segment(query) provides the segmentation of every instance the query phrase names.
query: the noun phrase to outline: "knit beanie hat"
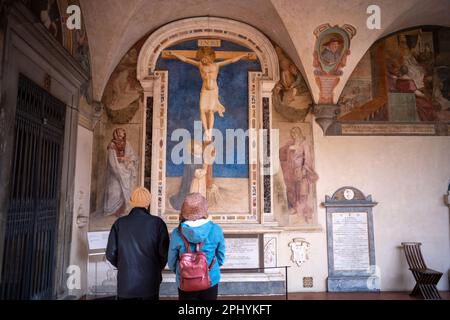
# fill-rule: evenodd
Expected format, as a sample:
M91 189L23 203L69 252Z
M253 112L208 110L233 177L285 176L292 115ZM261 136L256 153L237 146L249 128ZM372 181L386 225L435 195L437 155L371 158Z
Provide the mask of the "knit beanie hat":
M181 209L180 218L184 218L186 220L190 220L192 221L209 217L207 212L208 208L208 204L206 198L202 194L198 193L191 193L186 196Z
M143 187L138 187L133 191L131 195L130 204L132 208L138 207L139 208L148 208L150 204L151 200L151 195L148 189L147 189Z

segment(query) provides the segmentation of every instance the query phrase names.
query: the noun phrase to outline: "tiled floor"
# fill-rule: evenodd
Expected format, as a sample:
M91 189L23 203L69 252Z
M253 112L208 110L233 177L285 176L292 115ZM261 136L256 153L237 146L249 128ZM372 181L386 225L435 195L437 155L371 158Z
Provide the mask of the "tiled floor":
M289 293L289 300L422 300L420 296L415 296L417 297L410 296L408 292L392 292L370 293L337 293L320 292L316 293ZM283 295L281 296L219 296L219 300L284 300L287 298ZM91 296L87 297L83 297L82 300L115 300L115 297L106 297L102 298ZM450 291L441 291L440 294L443 300L450 300ZM161 297L160 300L178 300L178 297Z
M370 293L336 293L321 292L317 293L289 293L289 300L422 300L419 296L416 297L410 296L408 292L392 292ZM285 300L286 296L224 296L219 298L219 300ZM443 300L450 300L450 292L446 291L440 293ZM178 298L172 297L168 298L166 297L161 297L161 300L175 300Z

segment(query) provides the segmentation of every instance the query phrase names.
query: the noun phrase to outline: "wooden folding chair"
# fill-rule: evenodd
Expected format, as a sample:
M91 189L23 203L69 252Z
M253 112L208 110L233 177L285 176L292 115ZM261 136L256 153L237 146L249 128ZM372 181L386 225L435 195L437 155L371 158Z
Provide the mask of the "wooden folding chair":
M406 258L410 269L416 281L416 285L411 293L413 295L421 294L424 299L429 300L440 300L441 298L436 286L443 274L444 273L427 268L421 252L421 243L415 242L403 242L402 245L405 251Z

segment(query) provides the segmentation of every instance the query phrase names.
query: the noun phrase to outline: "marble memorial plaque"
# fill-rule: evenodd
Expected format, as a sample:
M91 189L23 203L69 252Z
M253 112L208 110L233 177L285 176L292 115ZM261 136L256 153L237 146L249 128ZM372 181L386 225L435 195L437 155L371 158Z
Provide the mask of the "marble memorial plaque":
M332 214L333 229L332 227L333 246L334 268L337 271L366 271L370 266L369 250L368 227L367 212L336 212Z
M225 269L255 268L260 268L260 239L257 237L225 237L226 247L226 254L225 263L223 267Z

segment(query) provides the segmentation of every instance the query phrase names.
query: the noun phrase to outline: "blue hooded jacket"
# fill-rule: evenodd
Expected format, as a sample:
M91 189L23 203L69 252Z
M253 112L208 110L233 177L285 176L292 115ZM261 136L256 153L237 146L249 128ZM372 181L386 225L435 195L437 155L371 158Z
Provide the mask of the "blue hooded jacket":
M208 265L210 265L215 255L216 261L211 270L210 271L211 286L214 286L220 282L220 266L224 265L225 257L225 243L223 231L221 227L211 221L204 219L193 222L188 221L181 223L183 235L184 235L190 244L191 251L195 253L195 248L196 244L205 241L201 251L205 253L208 261ZM178 228L176 228L172 231L168 256L168 265L170 269L176 273L176 281L178 288L180 283L179 274L179 259L180 255L187 252L184 242L179 233Z

